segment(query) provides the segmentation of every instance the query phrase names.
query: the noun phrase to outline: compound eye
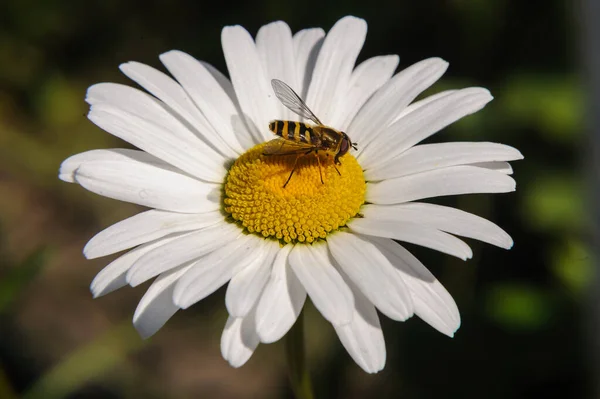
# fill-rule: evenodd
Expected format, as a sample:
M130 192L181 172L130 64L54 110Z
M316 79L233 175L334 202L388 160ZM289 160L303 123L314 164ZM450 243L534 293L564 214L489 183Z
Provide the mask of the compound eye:
M341 143L340 146L339 156L343 155L347 153L349 149L349 143L347 139L345 138L343 138Z

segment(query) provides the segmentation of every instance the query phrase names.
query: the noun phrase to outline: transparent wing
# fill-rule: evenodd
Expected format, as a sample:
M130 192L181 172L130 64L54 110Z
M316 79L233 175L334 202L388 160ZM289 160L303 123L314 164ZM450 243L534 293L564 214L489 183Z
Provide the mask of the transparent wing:
M308 152L315 147L309 144L295 142L281 138L277 138L268 142L263 149L263 155L276 155L295 154L299 154Z
M324 125L320 121L300 97L296 94L292 88L282 81L277 79L272 79L271 82L273 89L277 97L281 102L285 106L292 111L302 117L309 119L315 123L320 125Z

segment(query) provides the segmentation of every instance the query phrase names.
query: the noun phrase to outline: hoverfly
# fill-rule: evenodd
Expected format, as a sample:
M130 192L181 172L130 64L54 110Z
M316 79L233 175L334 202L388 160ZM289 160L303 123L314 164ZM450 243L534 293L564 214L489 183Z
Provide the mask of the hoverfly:
M357 143L352 143L347 134L327 126L323 124L294 90L285 83L277 79L272 79L271 83L275 94L284 106L301 117L311 120L315 125L299 122L279 120L274 120L269 123L269 129L276 135L281 137L268 142L264 149L263 155L296 155L294 166L283 187L286 187L295 171L300 157L314 153L317 159L321 181L323 185L320 159L318 152L323 150L327 156L334 155L334 166L340 164L339 158L348 152L350 146L356 150ZM341 174L336 166L336 171Z

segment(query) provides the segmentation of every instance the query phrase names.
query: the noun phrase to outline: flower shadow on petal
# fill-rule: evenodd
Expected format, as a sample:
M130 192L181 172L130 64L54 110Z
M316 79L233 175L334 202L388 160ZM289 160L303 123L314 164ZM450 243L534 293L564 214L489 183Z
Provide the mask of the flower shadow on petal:
M174 110L167 105L162 103L164 109L175 118L191 132L193 133L195 137L196 137L210 148L220 154L223 152L218 148L200 132L196 126L184 117ZM223 165L226 169L231 161L229 161L225 156L226 161Z
M324 37L316 42L311 50L310 50L303 79L304 85L300 90L300 95L304 100L307 96L310 85L312 78L313 71L315 67L317 61L318 55L320 51L324 41Z
M211 200L209 201L220 203L222 198L222 191L221 187L217 186L215 186L207 195L207 199Z
M260 130L258 128L247 114L243 114L236 102L236 108L238 108L238 115L231 116L231 124L235 134L243 147L248 148L252 147L265 141L264 137L260 134ZM276 119L274 114L273 119ZM264 129L267 129L266 125Z
M329 250L327 252L329 260L342 277L351 290L354 295L359 295L361 298L361 300L355 300L355 309L358 314L370 325L377 328L380 328L380 325L377 313L368 312L370 311L363 304L369 302L366 298L362 292L350 278L349 276L345 274L341 267Z
M242 325L240 329L241 339L242 343L248 348L254 350L259 342L259 338L256 331L256 317L255 319L257 305L255 305L251 311L243 318Z
M423 281L432 283L436 280L435 276L413 255L399 243L393 240L385 238L370 236L361 236L374 243L382 253L390 262L394 267L403 273Z
M346 278L346 280L350 286L356 298L356 296L360 295L364 297L364 300L356 300L355 303L357 313L370 325L377 328L380 328L380 322L377 313L372 312L366 305L368 301L363 293L356 294L360 292L358 287L357 287L351 282L349 278Z
M287 271L286 276L287 286L290 287L290 292L288 292L289 297L288 300L292 305L294 314L299 315L304 305L305 300L299 301L293 299L297 298L302 295L306 296L305 290L288 263L286 265Z
M60 171L60 175L68 176L72 179L75 172L81 165L87 162L109 160L131 161L149 164L167 171L176 171L185 174L178 169L154 156L143 151L132 149L115 148L111 149L91 150L86 152L74 155L68 158L61 164Z
M252 121L251 118L244 114L243 113L235 92L230 80L218 70L210 64L202 61L199 61L215 79L216 81L226 94L231 100L237 113L236 115L232 115L230 121L233 131L243 148L248 148L264 141L260 136L256 127ZM225 166L228 170L234 162L234 160L228 160Z
M231 100L237 110L239 111L240 107L232 85L228 78L222 73L209 63L203 61L199 61L207 70L214 78L217 83Z

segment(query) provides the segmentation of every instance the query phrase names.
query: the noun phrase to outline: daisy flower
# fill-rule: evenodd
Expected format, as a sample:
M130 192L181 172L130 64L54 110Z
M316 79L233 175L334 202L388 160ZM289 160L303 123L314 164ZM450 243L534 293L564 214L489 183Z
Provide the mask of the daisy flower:
M89 88L86 99L91 107L88 117L94 124L140 149L98 149L74 155L61 163L60 178L101 195L151 208L102 230L87 243L83 254L91 259L129 250L100 271L90 286L95 298L127 285L136 286L154 278L136 310L132 321L143 338L153 335L180 309L186 309L228 283L225 302L229 316L222 335L221 352L234 368L245 364L260 342L269 343L282 339L296 321L307 298L334 327L344 347L359 366L371 374L385 367L386 349L377 311L394 320L403 321L415 314L442 333L451 337L461 324L455 300L438 281L399 241L424 246L465 260L473 256L470 247L456 236L468 237L508 249L513 245L509 235L489 220L453 208L421 202L429 198L459 194L508 192L516 190L508 162L523 158L515 148L490 142L418 143L459 119L481 109L493 98L486 89L476 87L442 92L415 102L415 98L442 76L449 64L438 57L423 60L395 74L399 59L397 55L377 56L355 65L366 36L367 26L363 19L344 17L327 34L321 29L305 29L293 35L284 21L264 25L254 38L241 26L224 27L221 37L229 78L210 65L177 50L159 56L171 76L136 61L120 65L121 71L145 90L112 83L100 83ZM357 146L335 161L326 150L316 155L265 154L266 143L277 138L268 128L271 120L303 121L280 102L270 85L275 78L290 86L324 124L346 133ZM285 183L294 167L295 173L284 188Z

